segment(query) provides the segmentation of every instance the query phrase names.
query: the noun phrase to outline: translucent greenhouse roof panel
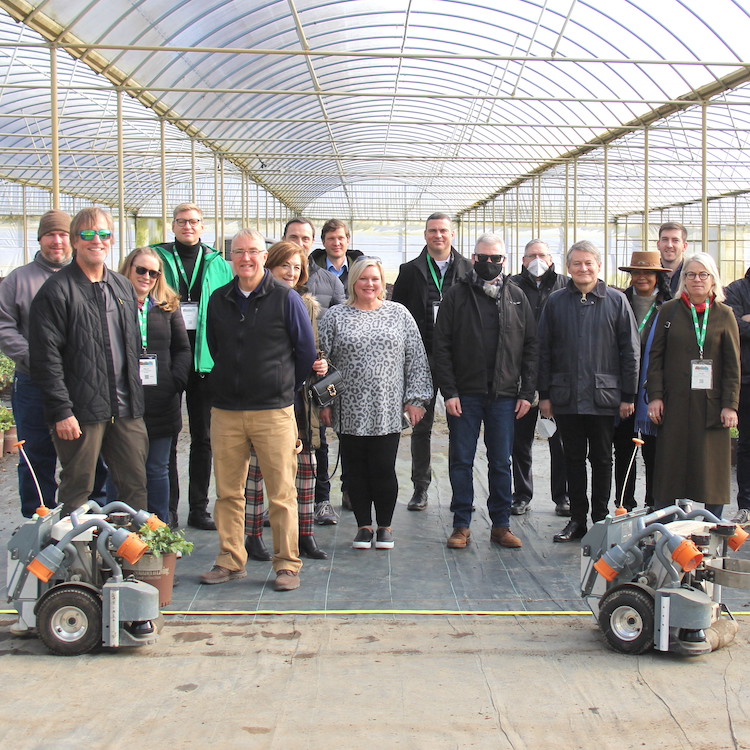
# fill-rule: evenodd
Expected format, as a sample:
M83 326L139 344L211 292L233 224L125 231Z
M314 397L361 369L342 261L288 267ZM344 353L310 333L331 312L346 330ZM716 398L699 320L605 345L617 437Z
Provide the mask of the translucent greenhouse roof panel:
M338 200L342 213L370 212L373 199L383 208L400 199L396 190L360 190L374 179L387 179L437 198L447 210L461 210L600 137L738 69L750 30L747 3L734 0L495 0L468 2L456 0L337 0L270 0L252 3L200 0L0 0L0 6L48 38L68 43L76 39L91 47L84 60L209 147L225 155L298 211L319 199ZM110 120L92 128L97 138L112 134L115 100L77 85L76 71L68 66L58 78L67 113L79 112L83 124L100 111ZM137 171L141 154L149 185L127 197L132 208L152 200L152 171L158 166L144 144L125 167ZM2 130L48 148L48 125L34 120ZM128 98L128 139L136 127L158 152L158 121L145 125ZM43 47L27 70L27 82L49 70ZM19 109L9 90L0 91L0 115ZM91 148L106 173L112 166L92 135ZM90 162L64 154L70 173ZM44 92L29 101L34 112L43 110ZM725 168L709 178L732 178L740 171ZM0 60L9 65L17 50L0 50ZM45 155L39 157L39 180L48 165ZM85 140L84 126L66 133ZM81 140L70 151L86 147Z

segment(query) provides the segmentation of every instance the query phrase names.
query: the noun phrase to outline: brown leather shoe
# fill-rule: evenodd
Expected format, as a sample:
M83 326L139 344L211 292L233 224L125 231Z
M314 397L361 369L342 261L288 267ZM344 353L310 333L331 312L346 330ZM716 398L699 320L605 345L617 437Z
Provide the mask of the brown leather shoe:
M523 546L523 542L516 536L512 532L509 527L497 527L492 529L491 534L491 541L507 548L519 548Z
M458 527L453 529L452 533L448 539L447 544L447 548L460 549L465 548L469 544L471 537L471 533L468 528Z
M298 573L287 569L277 571L274 586L275 591L286 591L298 589L300 586L300 579Z
M215 564L209 572L200 576L200 583L208 585L211 584L219 584L227 582L231 580L240 579L247 576L247 571L243 569L233 571Z

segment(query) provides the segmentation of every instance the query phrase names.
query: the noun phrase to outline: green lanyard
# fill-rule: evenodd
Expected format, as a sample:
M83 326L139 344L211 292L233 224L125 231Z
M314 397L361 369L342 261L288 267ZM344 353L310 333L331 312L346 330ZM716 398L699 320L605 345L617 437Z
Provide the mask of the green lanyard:
M199 273L200 267L203 257L203 248L201 247L198 254L190 282L188 283L187 275L182 261L178 252L174 249L172 250L180 277L185 282L188 292L188 301L191 301L191 292Z
M703 359L703 354L710 308L709 302L707 299L702 328L700 330L695 306L691 303L690 305L696 336L697 343L699 348L700 358Z
M142 307L139 305L138 312L142 345L144 352L147 348L147 340L148 336L147 327L147 322L149 302L149 298L146 298Z
M444 278L442 275L438 276L438 271L436 263L432 257L428 255L428 267L439 293L441 301L442 299L442 289L444 282Z
M656 308L656 302L654 302L648 311L646 315L638 327L638 331L639 335L642 332L649 320Z

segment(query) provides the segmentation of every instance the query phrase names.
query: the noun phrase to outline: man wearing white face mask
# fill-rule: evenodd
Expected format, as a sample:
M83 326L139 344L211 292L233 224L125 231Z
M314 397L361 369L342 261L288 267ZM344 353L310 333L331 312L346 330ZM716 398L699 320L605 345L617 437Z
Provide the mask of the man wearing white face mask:
M566 275L556 273L551 254L547 243L539 239L533 239L526 246L522 260L523 270L510 278L525 292L537 322L551 292L566 286L568 279ZM513 503L510 512L515 515L526 514L533 497L532 448L538 415L538 406L534 405L524 417L516 422L513 450ZM551 466L551 494L557 515L568 517L570 513L563 450L559 436L556 431L549 439Z

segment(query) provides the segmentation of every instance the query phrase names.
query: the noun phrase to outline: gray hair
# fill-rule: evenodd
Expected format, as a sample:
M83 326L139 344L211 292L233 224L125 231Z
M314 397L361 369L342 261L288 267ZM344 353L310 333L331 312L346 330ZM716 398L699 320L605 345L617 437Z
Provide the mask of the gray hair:
M502 254L505 254L505 243L503 238L499 235L495 233L483 233L476 241L474 249L475 255L480 244L493 245L498 245Z
M528 254L529 249L536 245L542 245L546 250L547 255L551 255L551 252L548 243L543 240L539 239L533 239L525 245L524 251L524 255Z
M601 258L601 254L598 248L591 242L587 240L582 240L573 244L568 251L566 255L566 266L570 266L572 255L572 253L577 251L589 253L594 256L600 267L602 262Z
M233 248L236 241L244 237L248 237L260 241L265 249L266 243L265 237L259 231L248 228L242 228L232 237L231 246Z
M713 283L709 293L713 293L717 302L724 302L725 298L725 294L716 263L712 256L704 252L698 252L686 259L683 263L677 295L679 298L685 290L685 275L688 268L692 263L698 263L704 267L711 275L713 279Z

